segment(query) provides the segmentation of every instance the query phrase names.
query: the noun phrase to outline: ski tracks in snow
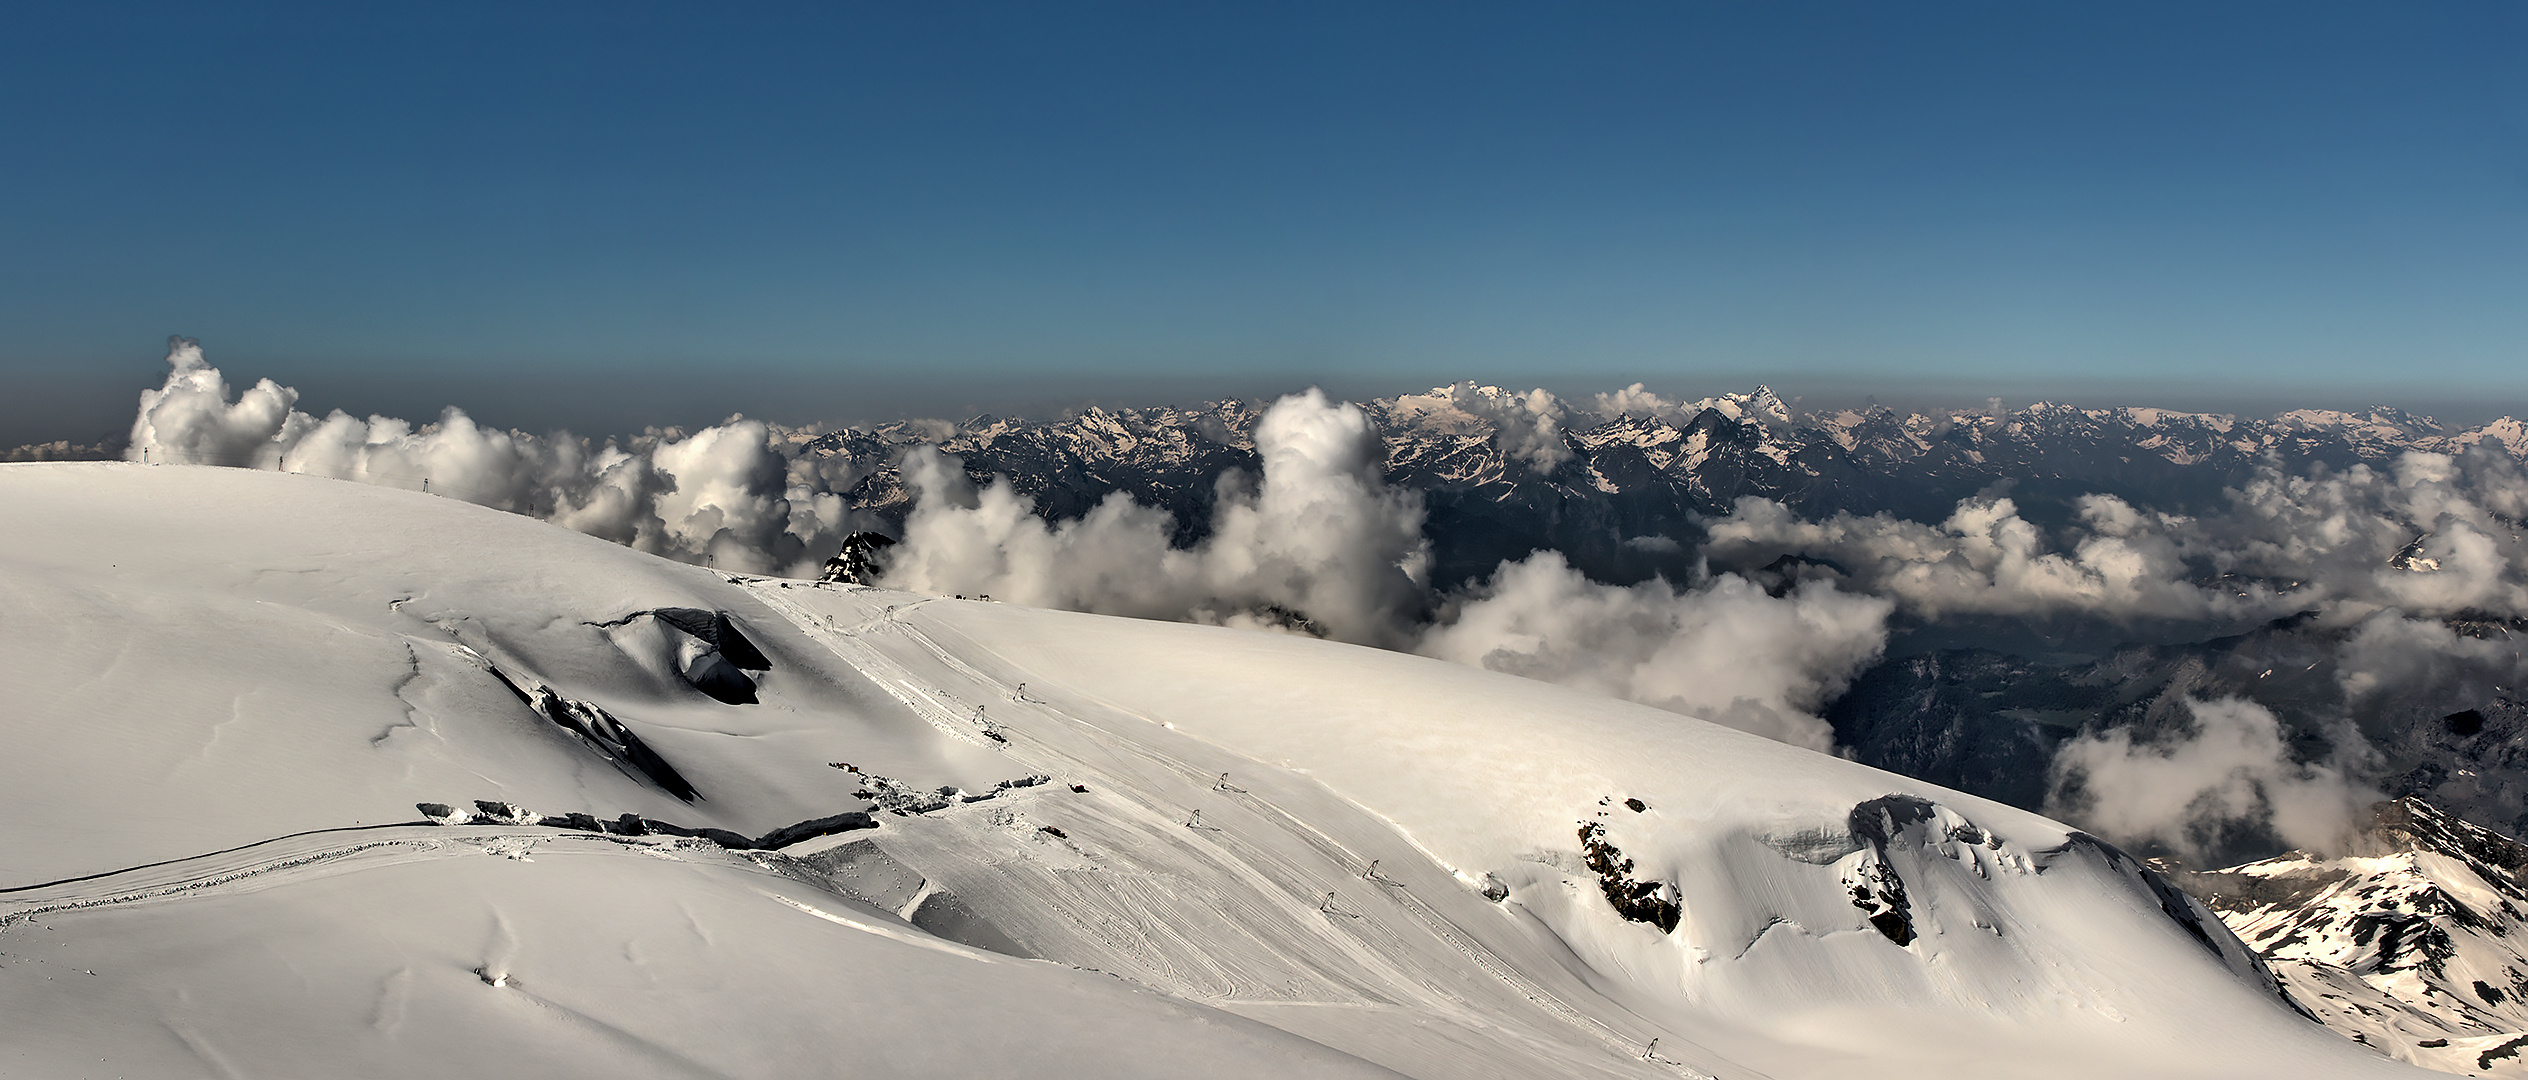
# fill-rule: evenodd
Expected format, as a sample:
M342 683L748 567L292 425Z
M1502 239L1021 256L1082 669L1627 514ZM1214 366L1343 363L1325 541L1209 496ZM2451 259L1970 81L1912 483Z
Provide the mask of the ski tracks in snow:
M1328 944L1344 963L1334 970L1317 963L1312 982L1335 997L1313 1003L1277 992L1255 999L1250 978L1206 957L1208 943L1180 933L1164 919L1131 916L1182 905L1192 896L1130 874L1093 888L1071 873L1062 893L1102 893L1109 898L1068 916L1076 931L1133 956L1158 987L1227 1008L1251 1007L1259 1019L1302 1005L1416 1009L1476 1031L1489 1030L1547 1056L1571 1046L1538 1030L1518 1035L1502 1024L1501 1010L1475 1001L1486 993L1475 984L1449 985L1447 972L1473 969L1552 1026L1578 1030L1622 1063L1611 1076L1650 1066L1660 1075L1706 1075L1667 1055L1645 1054L1655 1040L1675 1049L1695 1044L1602 998L1591 1003L1630 1021L1618 1027L1535 980L1417 892L1417 888L1473 890L1385 819L1317 785L1320 801L1335 803L1373 835L1419 858L1404 863L1391 851L1369 856L1279 805L1266 784L1230 782L1220 765L1256 769L1255 764L1182 736L1209 759L1199 764L1112 733L1089 718L1034 693L984 670L901 616L916 604L894 606L848 627L771 588L753 588L756 596L945 733L971 743L978 724L949 703L960 699L933 684L956 686L975 701L1005 702L1021 723L998 741L1015 763L1066 782L1085 781L1108 793L1183 788L1186 804L1173 808L1143 803L1144 814L1177 834L1174 844L1204 850L1199 861L1242 881L1243 889L1193 889L1196 895L1227 906L1223 920L1254 945L1308 963L1269 941L1286 925ZM1393 866L1428 864L1417 883L1364 874L1382 860ZM1157 729L1165 726L1107 701L1085 705ZM1346 918L1336 918L1318 903L1328 885L1334 887ZM1457 961L1444 967L1409 960L1432 951L1418 937ZM909 657L890 656L881 639L913 650ZM1278 898L1269 912L1254 905L1260 897ZM1128 924L1106 926L1117 912ZM933 668L927 681L915 668Z

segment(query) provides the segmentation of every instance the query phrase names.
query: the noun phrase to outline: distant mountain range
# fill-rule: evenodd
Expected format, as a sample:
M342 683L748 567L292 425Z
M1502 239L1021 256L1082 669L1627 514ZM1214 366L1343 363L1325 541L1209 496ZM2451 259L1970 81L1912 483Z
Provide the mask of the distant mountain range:
M2453 454L2487 443L2515 457L2528 453L2528 424L2508 418L2466 430L2384 406L2357 413L2301 409L2265 419L2142 408L2083 409L2044 402L2006 412L1900 413L1887 408L1797 413L1768 388L1677 403L1634 389L1570 404L1465 382L1423 393L1360 403L1384 435L1387 483L1425 493L1438 583L1485 576L1501 561L1551 547L1595 579L1619 583L1692 572L1703 517L1726 514L1741 496L1773 499L1806 516L1880 513L1938 522L1963 498L2002 488L2040 525L2064 518L2069 499L2098 492L2167 512L2200 511L2263 464L2291 471L2384 464L2409 449ZM977 482L1004 474L1049 517L1078 517L1114 489L1174 513L1184 540L1206 528L1216 479L1224 470L1258 468L1252 436L1262 403L1224 402L1198 408L1096 409L1049 421L982 416L957 424L909 422L796 437L796 453L849 459L861 477L849 496L862 508L901 516L911 496L893 463L910 447L927 443L961 459Z

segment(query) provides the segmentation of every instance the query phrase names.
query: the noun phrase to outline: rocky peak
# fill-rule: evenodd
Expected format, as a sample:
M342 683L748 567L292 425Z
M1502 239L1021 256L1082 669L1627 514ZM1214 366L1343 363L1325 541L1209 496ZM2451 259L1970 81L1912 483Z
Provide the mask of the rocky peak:
M2407 797L2375 805L2373 823L2357 838L2355 852L2362 855L2392 855L2408 852L2428 852L2466 861L2480 874L2508 881L2528 866L2528 844L2458 818L2419 797Z
M2528 845L2454 816L2417 797L2379 803L2345 856L2329 858L2302 851L2209 873L2177 870L2170 876L2216 911L2237 935L2260 953L2291 995L2330 1027L2404 1061L2468 1075L2528 1075L2519 1054L2528 1049L2528 894L2519 877L2528 867Z

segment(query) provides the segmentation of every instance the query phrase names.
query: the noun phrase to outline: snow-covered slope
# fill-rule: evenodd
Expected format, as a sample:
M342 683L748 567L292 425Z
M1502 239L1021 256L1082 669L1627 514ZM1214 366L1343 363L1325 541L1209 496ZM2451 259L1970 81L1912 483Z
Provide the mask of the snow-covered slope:
M113 464L0 466L0 679L0 821L0 1075L968 1075L1817 1076L2389 1076L2407 1070L2302 1018L2215 918L2112 849L2031 814L1666 713L1459 666L1295 637L1047 612L841 586L728 577L464 503L298 475Z
M2352 856L2329 859L2297 853L2215 872L2183 874L2188 890L2206 899L2238 934L2261 951L2294 995L2333 1028L2406 1061L2468 1075L2528 1076L2528 889L2517 876L2528 867L2528 846L2451 816L2426 802L2410 798L2382 804Z

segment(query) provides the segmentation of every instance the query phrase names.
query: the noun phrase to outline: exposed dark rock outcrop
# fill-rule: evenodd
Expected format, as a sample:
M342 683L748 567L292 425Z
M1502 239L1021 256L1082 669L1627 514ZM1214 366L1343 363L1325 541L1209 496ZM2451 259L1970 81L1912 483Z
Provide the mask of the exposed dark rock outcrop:
M1864 846L1859 862L1847 875L1844 882L1855 907L1860 909L1869 923L1896 946L1907 946L1917 937L1910 901L1903 881L1888 855L1897 838L1912 826L1932 822L1936 816L1936 805L1914 796L1892 794L1857 804L1847 817L1847 829Z
M763 849L779 849L813 838L857 830L878 828L878 822L866 811L852 811L836 815L804 821L776 829L756 840L753 846Z
M1585 863L1598 877L1602 893L1617 912L1628 920L1652 924L1665 933L1673 933L1681 921L1682 907L1666 882L1636 880L1631 877L1636 863L1608 841L1603 824L1583 822L1578 829Z
M864 531L854 533L845 538L837 555L825 561L821 577L824 581L866 585L875 585L884 572L885 551L898 543L895 539L882 533Z
M892 778L863 772L864 784L853 797L870 800L876 809L902 816L918 815L954 806L990 800L1014 791L1046 784L1051 779L1043 773L997 782L991 789L978 793L951 786L928 790L912 787ZM1083 787L1075 786L1074 791L1086 791Z
M510 803L491 800L475 800L471 812L433 801L415 805L431 823L444 826L473 825L535 826L628 836L670 836L706 839L732 850L776 850L821 836L879 827L879 821L863 810L812 819L777 828L758 838L715 827L687 827L628 812L609 820L581 811L555 815L542 814Z
M1868 922L1890 941L1899 946L1907 946L1916 938L1909 900L1902 880L1883 856L1872 852L1858 864L1846 881L1853 905L1861 910Z

